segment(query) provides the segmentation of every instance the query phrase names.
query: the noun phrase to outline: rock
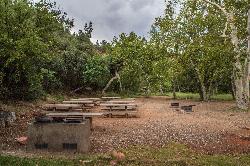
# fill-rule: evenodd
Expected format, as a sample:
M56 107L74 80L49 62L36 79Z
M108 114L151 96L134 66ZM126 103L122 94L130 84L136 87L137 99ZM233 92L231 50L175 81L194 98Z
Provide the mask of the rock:
M116 152L115 150L111 152L111 156L114 158L116 158L117 154L117 150Z
M0 122L1 126L5 127L10 125L13 124L16 119L16 117L15 112L3 111L5 110L0 109Z
M110 160L110 165L113 166L117 165L117 161L116 160L112 160L111 162Z
M125 159L125 155L121 152L113 151L111 154L111 156L117 160L117 161L121 161Z
M24 136L23 137L15 138L15 139L18 143L22 145L26 145L27 143L28 137Z
M117 156L117 160L120 161L124 160L125 158L125 157L124 153L120 152L118 152Z

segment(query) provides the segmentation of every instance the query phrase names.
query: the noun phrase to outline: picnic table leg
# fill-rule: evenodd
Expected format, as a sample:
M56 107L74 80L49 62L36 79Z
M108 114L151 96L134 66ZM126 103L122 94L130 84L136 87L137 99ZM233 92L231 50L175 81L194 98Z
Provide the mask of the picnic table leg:
M112 118L112 113L109 113L109 117ZM110 107L110 112L112 112L112 107Z
M93 118L91 117L86 117L86 119L88 119L90 123L90 129L93 130Z

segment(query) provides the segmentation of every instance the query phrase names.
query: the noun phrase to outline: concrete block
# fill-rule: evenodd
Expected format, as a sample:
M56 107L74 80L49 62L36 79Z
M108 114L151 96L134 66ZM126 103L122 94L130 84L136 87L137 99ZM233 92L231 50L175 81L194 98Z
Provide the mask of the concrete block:
M85 120L84 122L80 123L33 123L29 124L28 131L28 141L27 150L30 151L37 151L41 150L50 151L62 152L63 151L70 151L74 152L85 153L89 151L90 143L90 124L89 120Z

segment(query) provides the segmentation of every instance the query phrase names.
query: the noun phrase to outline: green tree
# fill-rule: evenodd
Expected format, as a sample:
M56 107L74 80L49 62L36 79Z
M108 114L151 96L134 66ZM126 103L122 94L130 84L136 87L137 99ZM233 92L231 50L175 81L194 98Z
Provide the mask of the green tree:
M169 62L172 62L170 73L172 76L174 93L176 88L175 87L177 83L178 75L184 71L193 71L195 75L194 79L198 81L200 85L199 92L200 90L201 99L207 101L211 94L213 88L219 80L221 76L225 74L231 63L230 55L225 59L225 55L229 55L232 47L229 42L226 41L219 35L221 26L219 24L220 20L213 15L218 14L213 8L206 9L204 5L199 3L189 1L178 5L182 8L177 12L175 9L178 4L172 1L168 2L164 17L157 18L155 24L158 35L154 36L158 41Z
M43 94L42 85L42 73L41 69L43 65L43 62L47 61L51 58L50 51L52 47L53 33L59 29L63 29L64 27L62 23L57 20L61 17L58 14L46 8L47 3L40 3L35 6L26 0L18 0L14 1L8 0L4 0L0 2L0 53L1 65L0 63L0 69L2 82L1 89L1 98L13 98L23 99L25 98L30 99L38 97ZM44 4L45 8L42 7Z
M250 4L248 0L237 1L231 0L221 1L219 2L211 0L200 0L209 6L208 7L212 6L218 10L223 16L222 18L217 16L217 18L220 18L222 23L225 23L225 27L223 31L223 37L228 38L231 42L234 48L233 65L233 69L232 73L234 81L235 89L235 93L236 101L238 108L243 109L248 109L249 101L249 85L250 63L250 36L249 38L250 32L250 8L249 4ZM248 29L248 32L245 30Z

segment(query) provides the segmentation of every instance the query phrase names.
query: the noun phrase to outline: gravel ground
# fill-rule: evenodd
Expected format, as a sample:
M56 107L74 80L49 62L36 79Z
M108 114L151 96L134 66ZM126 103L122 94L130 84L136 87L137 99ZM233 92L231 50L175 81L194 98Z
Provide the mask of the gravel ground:
M174 110L169 107L170 103L175 101L162 97L152 97L150 98L142 98L136 99L136 103L140 106L138 110L139 114L139 118L98 118L93 120L94 128L91 135L91 153L103 153L118 149L141 145L155 147L162 147L171 142L181 142L200 152L209 154L222 153L250 153L250 112L241 112L225 111L234 107L234 102L211 102L205 103L186 100L179 100L181 105L195 104L194 112L190 113L182 113ZM37 106L31 105L20 105L17 114L17 122L11 127L0 130L0 150L19 151L24 151L25 147L19 145L15 142L15 138L21 136L25 136L27 129L27 123L31 121L34 116L38 114ZM96 111L100 111L99 107Z
M250 113L238 113L230 111L225 111L235 106L232 102L215 102L203 103L184 100L185 101L179 101L181 105L187 105L192 104L196 105L193 113L180 113L169 107L172 100L168 100L165 98L144 98L135 100L139 106L139 118L118 118L94 119L94 125L95 127L91 137L92 147L92 152L106 152L115 149L130 147L130 146L143 145L157 147L161 147L172 141L184 143L197 150L208 154L219 153L250 152L250 140L245 139L250 137ZM245 133L244 138L239 135L243 132ZM238 142L243 141L243 144Z

